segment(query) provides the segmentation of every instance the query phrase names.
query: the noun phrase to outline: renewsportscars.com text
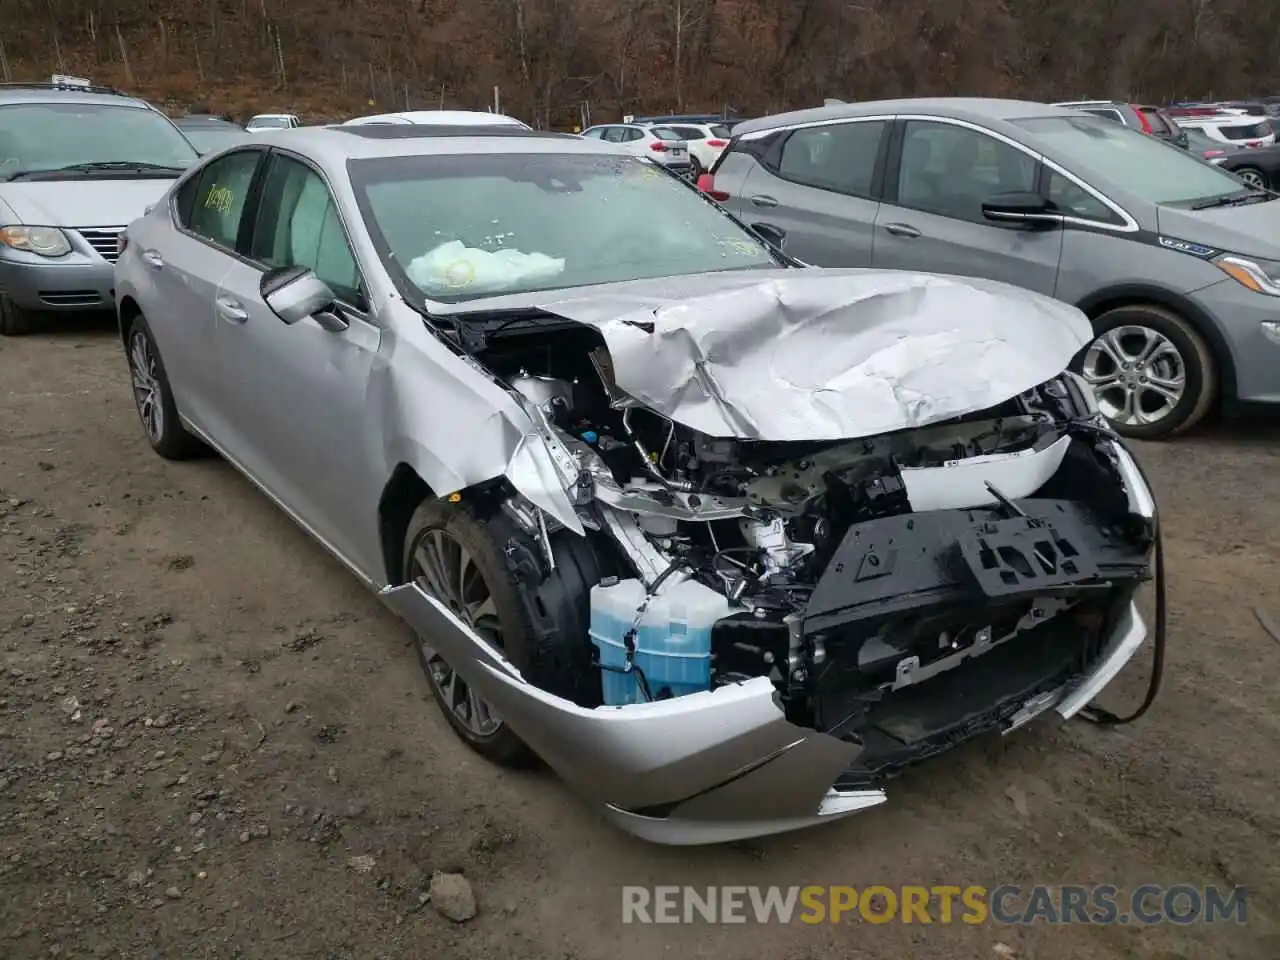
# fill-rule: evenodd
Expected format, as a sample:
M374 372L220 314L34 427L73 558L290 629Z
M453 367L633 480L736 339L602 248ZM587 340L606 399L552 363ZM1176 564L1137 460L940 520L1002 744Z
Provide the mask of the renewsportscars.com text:
M1247 907L1246 889L1234 888L1145 884L1125 892L1115 885L955 886L800 886L786 887L730 886L699 888L675 886L627 886L622 888L622 919L624 923L667 924L709 923L818 924L843 922L945 924L1150 924L1245 923Z

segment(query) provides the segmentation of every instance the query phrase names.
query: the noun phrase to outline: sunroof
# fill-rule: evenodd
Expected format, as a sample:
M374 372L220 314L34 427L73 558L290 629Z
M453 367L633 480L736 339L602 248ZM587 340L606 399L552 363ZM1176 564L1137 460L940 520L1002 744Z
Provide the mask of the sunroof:
M574 135L532 130L512 125L449 125L427 124L372 124L339 125L332 129L368 139L390 140L449 137L557 138L562 140Z

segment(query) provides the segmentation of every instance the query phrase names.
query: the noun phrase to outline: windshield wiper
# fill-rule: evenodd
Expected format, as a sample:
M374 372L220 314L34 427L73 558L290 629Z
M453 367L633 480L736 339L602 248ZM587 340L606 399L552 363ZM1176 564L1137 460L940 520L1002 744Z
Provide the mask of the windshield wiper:
M1239 194L1230 194L1203 201L1192 205L1190 209L1195 211L1219 207L1241 205L1254 202L1260 202L1274 199L1274 194L1264 191Z
M57 179L64 176L80 173L115 172L162 173L177 176L185 172L186 168L140 161L101 161L75 164L54 168L19 171L10 175L7 180Z

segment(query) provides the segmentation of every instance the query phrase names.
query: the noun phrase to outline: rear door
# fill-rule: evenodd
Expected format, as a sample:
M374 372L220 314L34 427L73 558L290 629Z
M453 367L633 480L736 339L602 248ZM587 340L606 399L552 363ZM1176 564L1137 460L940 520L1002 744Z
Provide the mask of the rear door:
M862 118L798 128L778 135L755 159L757 166L737 187L743 195L733 194L729 208L749 224L763 224L784 231L787 253L809 264L834 267L870 267L880 185L889 121L885 118ZM732 176L724 178L724 189L731 189ZM721 177L717 172L716 189L722 189ZM731 155L726 157L722 167L730 166Z
M998 226L982 217L982 201L999 193L1039 192L1040 164L1037 156L972 125L936 119L908 119L901 121L890 156L884 201L878 211L872 261L875 267L944 273L1003 281L1050 295L1055 291L1063 240L1062 229L1038 230Z
M220 442L228 431L227 398L211 361L216 331L214 300L218 283L235 262L237 241L253 180L266 151L258 147L233 151L211 162L182 185L175 196L172 227L155 238L145 237L140 254L153 281L156 297L148 319L174 389L177 406L198 429Z

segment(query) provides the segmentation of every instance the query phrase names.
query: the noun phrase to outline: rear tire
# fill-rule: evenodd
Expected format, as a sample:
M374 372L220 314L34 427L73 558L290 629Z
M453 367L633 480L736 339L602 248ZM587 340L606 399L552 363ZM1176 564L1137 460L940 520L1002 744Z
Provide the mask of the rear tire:
M1191 429L1208 413L1217 397L1219 382L1217 364L1203 337L1189 322L1164 307L1142 304L1111 309L1094 320L1095 340L1080 353L1072 365L1094 389L1099 409L1119 434L1136 439L1153 441L1170 438Z
M133 319L126 337L126 349L136 407L146 437L153 450L165 459L175 461L187 460L201 455L206 449L201 441L186 430L181 423L165 368L154 339L144 317L139 315Z
M35 332L42 327L43 315L38 312L16 306L7 296L0 296L0 335L12 337L27 335Z

